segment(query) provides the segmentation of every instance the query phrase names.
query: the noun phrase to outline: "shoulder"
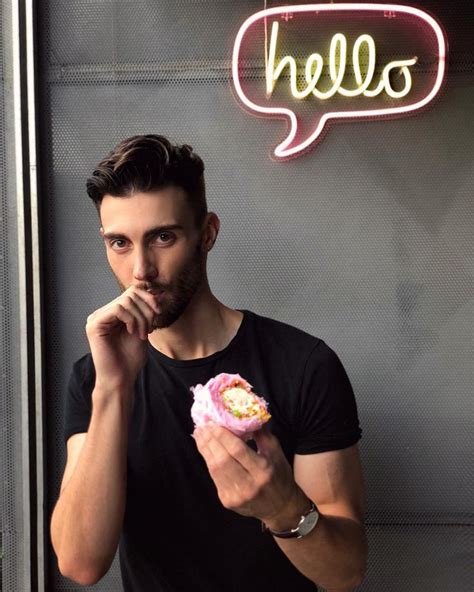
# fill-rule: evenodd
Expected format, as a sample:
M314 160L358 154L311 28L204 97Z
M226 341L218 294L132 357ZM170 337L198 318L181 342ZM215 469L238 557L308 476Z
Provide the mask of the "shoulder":
M319 380L327 378L331 380L337 377L346 380L347 376L343 365L338 355L331 346L326 343L323 339L288 323L251 312L254 323L254 328L257 340L266 354L269 354L274 361L273 367L282 364L292 376L292 380L301 386L304 380L313 380L317 376Z
M287 350L297 348L300 354L305 350L308 354L316 347L324 344L324 341L318 337L302 329L288 323L250 311L254 321L255 329L259 336Z

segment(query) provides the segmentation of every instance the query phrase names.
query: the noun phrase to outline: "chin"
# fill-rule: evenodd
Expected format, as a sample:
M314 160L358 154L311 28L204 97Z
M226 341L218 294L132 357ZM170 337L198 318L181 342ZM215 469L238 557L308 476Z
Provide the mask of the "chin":
M156 316L156 324L155 329L162 329L170 327L175 322L180 318L181 314L174 316L170 316L169 312L165 311L160 313Z

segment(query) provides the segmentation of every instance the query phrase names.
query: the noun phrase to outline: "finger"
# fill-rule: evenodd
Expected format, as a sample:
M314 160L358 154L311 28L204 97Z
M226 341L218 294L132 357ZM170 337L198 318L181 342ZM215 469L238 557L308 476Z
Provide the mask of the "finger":
M141 317L140 313L135 311L130 304L126 305L120 302L115 304L112 311L115 317L125 324L130 335L136 334L141 340L147 340L146 320Z
M214 424L209 428L216 441L225 449L227 453L243 467L247 473L253 475L257 472L268 467L268 463L267 459L261 457L238 437L224 427Z
M152 330L152 319L147 317L148 316L144 313L131 294L126 294L128 295L123 295L121 302L122 306L128 310L135 318L137 323L137 327L140 335L142 339L146 339L149 331Z
M152 332L155 328L155 320L160 311L157 307L156 303L149 298L153 299L152 295L142 290L138 293L134 291L129 292L128 295L146 321L147 329L147 333ZM146 298L141 298L143 294Z
M268 424L264 424L260 430L254 432L253 437L257 445L257 454L261 456L269 457L274 451L276 447L278 447L279 443L276 437L272 433Z
M131 311L127 309L120 303L116 303L111 311L114 316L124 324L125 324L128 332L131 336L135 331L139 331L136 318Z
M246 483L248 480L248 474L245 470L227 451L214 437L209 427L203 427L195 431L198 448L205 459L210 473L220 493L234 491L236 483Z
M139 287L134 287L131 293L137 296L140 301L145 303L153 310L157 313L161 313L161 308L159 304L156 300L154 295L146 290Z

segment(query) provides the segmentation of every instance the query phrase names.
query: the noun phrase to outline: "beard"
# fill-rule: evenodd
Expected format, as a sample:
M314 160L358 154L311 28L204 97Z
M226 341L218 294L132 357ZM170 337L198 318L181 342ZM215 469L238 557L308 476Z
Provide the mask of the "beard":
M161 312L156 315L155 329L161 329L169 327L180 318L185 311L202 282L205 275L205 256L202 252L198 244L191 258L183 267L174 281L167 286L154 283L150 285L146 282L148 288L163 290L166 296L160 301ZM115 276L121 290L123 292L128 288Z

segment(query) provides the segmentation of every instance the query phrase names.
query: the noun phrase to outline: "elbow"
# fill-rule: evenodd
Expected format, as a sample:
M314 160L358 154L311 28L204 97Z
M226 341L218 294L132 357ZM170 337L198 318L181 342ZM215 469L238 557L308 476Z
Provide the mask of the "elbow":
M350 585L350 589L352 590L354 588L361 586L365 578L365 572L358 574L352 581Z
M52 544L57 560L58 570L62 576L76 583L84 586L96 584L105 574L107 570L103 571L94 568L90 561L86 563L78 557L66 557L58 548L55 544L54 536L52 539Z
M71 555L66 555L57 554L58 564L58 569L62 576L82 586L88 586L97 584L106 574L110 568L112 561L102 557L93 558L85 556Z
M62 576L82 586L93 585L99 582L109 570L113 560L113 555L110 559L103 557L93 557L90 555L79 554L70 548L66 551L59 543L57 533L54 528L51 528L51 541L53 549L57 559L58 570Z
M62 576L82 586L88 586L97 584L105 574L107 572L101 572L97 570L86 568L80 569L77 565L72 567L58 562L58 567Z

